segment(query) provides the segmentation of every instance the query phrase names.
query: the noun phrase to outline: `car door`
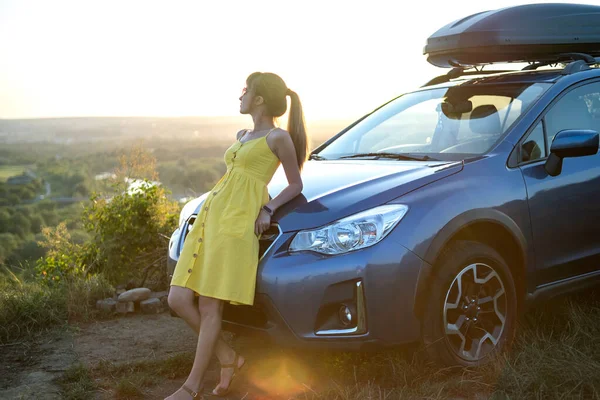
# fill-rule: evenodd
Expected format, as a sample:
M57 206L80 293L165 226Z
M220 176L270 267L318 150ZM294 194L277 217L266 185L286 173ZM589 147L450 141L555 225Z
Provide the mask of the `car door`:
M521 167L527 190L531 221L536 262L537 286L600 270L600 154L582 157L564 158L562 172L556 177L548 175L544 167L554 136L559 132L566 129L590 129L600 132L600 117L593 106L600 101L600 82L582 84L563 93L546 112L542 119L538 122L520 144Z

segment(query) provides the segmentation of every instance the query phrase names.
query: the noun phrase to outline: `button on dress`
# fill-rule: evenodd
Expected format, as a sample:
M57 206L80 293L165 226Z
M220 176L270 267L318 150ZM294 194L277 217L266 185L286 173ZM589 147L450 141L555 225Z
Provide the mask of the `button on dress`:
M270 200L267 186L281 162L267 144L266 138L276 128L272 128L265 136L243 141L238 140L225 151L224 158L227 168L226 172L209 193L191 229L187 235L171 281L171 285L186 287L201 295L221 299L237 305L252 305L254 301L259 248L259 237L254 232L254 225L261 209Z

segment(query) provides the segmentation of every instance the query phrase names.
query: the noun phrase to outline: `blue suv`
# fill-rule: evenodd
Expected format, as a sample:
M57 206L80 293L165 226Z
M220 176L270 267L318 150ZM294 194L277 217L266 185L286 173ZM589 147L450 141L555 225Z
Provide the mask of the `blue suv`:
M476 365L486 361L491 353L506 348L513 338L519 314L536 301L600 282L600 158L598 154L600 125L600 70L593 67L598 61L591 54L569 53L550 58L565 63L544 69L545 61L533 63L523 70L500 72L455 68L417 90L398 97L372 111L315 149L303 169L304 193L276 211L270 230L262 235L254 306L224 306L224 329L263 334L284 345L347 349L364 349L422 341L434 358L448 365ZM173 270L185 238L207 193L185 205L169 246L169 275ZM281 167L268 186L272 198L288 185Z

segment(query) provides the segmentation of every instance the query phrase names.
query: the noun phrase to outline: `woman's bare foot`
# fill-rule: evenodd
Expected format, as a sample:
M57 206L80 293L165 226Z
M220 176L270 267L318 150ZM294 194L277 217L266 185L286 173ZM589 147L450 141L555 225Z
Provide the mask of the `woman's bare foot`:
M222 396L228 393L234 376L245 363L245 358L235 353L230 363L226 363L221 365L220 376L220 381L218 385L214 388L212 393L218 396Z

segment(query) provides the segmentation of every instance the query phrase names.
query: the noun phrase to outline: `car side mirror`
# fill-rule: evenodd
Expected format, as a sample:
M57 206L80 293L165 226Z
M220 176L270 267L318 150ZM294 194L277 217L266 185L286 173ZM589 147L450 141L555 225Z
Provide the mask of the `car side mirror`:
M560 174L562 170L562 166L563 158L568 157L579 157L593 155L597 154L599 146L599 135L596 131L590 130L564 130L557 133L551 145L550 154L545 164L545 170L551 176L556 176Z

